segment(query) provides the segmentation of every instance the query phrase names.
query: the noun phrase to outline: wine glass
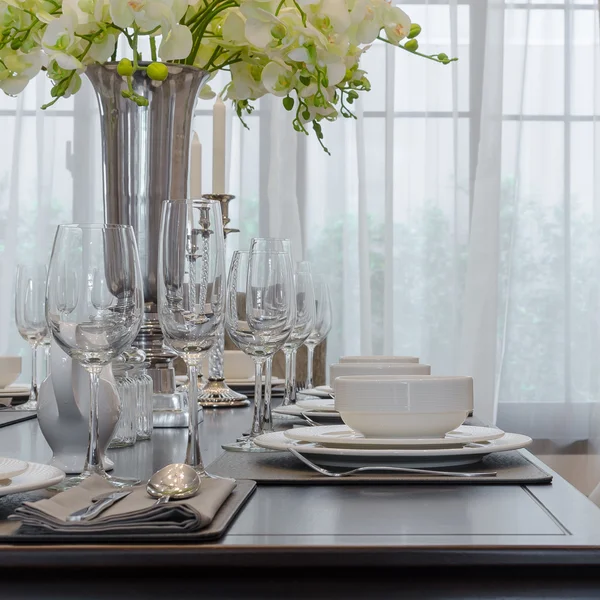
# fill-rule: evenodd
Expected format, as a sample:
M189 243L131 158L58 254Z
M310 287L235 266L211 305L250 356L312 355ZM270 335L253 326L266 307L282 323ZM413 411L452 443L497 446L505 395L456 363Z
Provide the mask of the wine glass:
M283 406L295 404L296 400L296 355L298 348L304 344L313 329L315 321L315 299L310 265L308 261L297 262L294 278L296 298L296 320L290 337L284 346L286 377Z
M307 370L307 376L305 385L305 389L309 389L313 388L313 372L314 350L327 336L331 329L332 323L332 316L330 296L328 286L323 276L313 276L313 280L315 299L315 322L312 330L305 343L308 351Z
M255 387L254 410L250 435L244 440L224 445L225 450L254 452L266 450L256 445L254 439L263 432L262 420L265 416L262 394L262 376L263 366L283 345L291 333L295 317L295 300L293 290L293 279L290 255L285 252L263 251L246 252L236 251L233 256L228 278L225 323L228 334L237 347L254 359L255 365Z
M203 466L198 431L198 370L203 356L213 345L223 320L225 297L225 247L220 203L215 200L184 200L163 201L161 223L158 274L158 316L165 343L186 361L189 379L188 396L189 423L186 463L194 468L201 477L210 477Z
M37 363L37 350L48 335L48 328L45 315L45 294L47 275L47 267L42 264L21 264L17 266L15 297L15 319L20 336L30 344L32 353L31 380L30 396L27 402L14 408L16 410L37 410L38 404Z
M108 224L82 225L58 225L51 256L46 293L46 318L53 337L61 348L74 360L79 362L90 374L90 431L89 446L83 473L66 481L65 487L69 487L93 475L99 475L116 487L133 484L135 480L109 476L104 470L98 440L98 423L100 374L104 367L130 345L139 331L142 322L143 300L142 281L137 246L131 226Z
M272 368L273 354L266 359L264 367L264 381L261 420L263 431L273 431L273 425L271 405L272 391ZM287 253L290 257L290 263L293 267L291 247L291 243L289 239L272 238L253 238L251 241L251 248L250 252L276 252Z

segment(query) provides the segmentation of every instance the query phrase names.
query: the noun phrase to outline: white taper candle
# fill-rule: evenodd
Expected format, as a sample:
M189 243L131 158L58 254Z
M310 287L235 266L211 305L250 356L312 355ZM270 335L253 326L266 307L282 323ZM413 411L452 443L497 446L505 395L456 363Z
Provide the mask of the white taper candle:
M213 112L213 194L225 194L225 159L226 117L226 108L221 98L218 97L214 105Z
M198 134L194 131L192 141L191 150L190 173L190 193L191 197L196 199L202 197L202 146L199 139Z

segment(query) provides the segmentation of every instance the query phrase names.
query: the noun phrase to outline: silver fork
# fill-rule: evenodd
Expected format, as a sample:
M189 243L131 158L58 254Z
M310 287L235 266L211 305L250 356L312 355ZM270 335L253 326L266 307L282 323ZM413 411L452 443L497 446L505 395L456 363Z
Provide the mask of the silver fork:
M326 476L336 478L347 477L357 473L369 471L382 471L429 475L453 477L471 478L484 477L493 477L497 475L497 472L473 472L469 473L452 471L442 471L404 467L386 466L367 466L341 472L333 472L315 464L293 448L287 448L291 453L302 462L316 471Z

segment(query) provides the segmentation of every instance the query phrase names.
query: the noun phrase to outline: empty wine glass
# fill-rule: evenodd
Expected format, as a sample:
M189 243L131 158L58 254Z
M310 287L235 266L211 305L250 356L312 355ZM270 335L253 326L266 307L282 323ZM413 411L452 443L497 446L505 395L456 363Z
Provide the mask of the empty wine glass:
M137 247L131 226L107 224L81 225L59 225L56 233L50 262L46 295L46 318L54 339L63 350L86 369L90 376L90 431L89 446L83 473L66 481L64 487L69 487L95 474L107 479L113 486L130 485L136 480L108 476L104 470L98 440L98 409L100 378L101 370L129 346L141 327L143 304L142 282Z
M228 279L225 323L229 335L238 348L253 358L255 363L255 387L254 410L250 435L244 440L224 445L223 448L234 451L266 451L255 444L254 439L263 432L262 420L264 413L262 393L262 376L263 366L283 345L289 336L295 319L295 300L293 290L293 279L290 253L269 251L247 252L236 251L233 256Z
M15 297L15 315L16 323L20 336L30 344L32 353L31 378L31 388L28 402L14 408L16 410L37 410L38 404L37 363L37 352L38 348L48 336L48 328L45 315L45 295L47 275L47 267L42 264L21 264L17 266Z
M204 353L212 347L223 320L225 297L225 247L220 203L215 200L170 200L163 202L161 224L158 272L158 316L165 343L185 360L188 369L189 421L186 463L194 468L201 477L211 477L206 472L202 460L198 430L198 370Z
M315 299L310 264L307 260L297 263L294 278L296 298L296 321L289 339L284 345L286 379L285 384L284 406L296 403L296 355L298 348L304 344L313 329L315 318Z
M314 350L327 336L331 329L332 323L332 315L329 289L327 284L322 276L313 276L313 282L315 298L315 321L313 329L305 343L308 351L307 368L307 376L305 385L305 389L309 389L313 388L313 372Z

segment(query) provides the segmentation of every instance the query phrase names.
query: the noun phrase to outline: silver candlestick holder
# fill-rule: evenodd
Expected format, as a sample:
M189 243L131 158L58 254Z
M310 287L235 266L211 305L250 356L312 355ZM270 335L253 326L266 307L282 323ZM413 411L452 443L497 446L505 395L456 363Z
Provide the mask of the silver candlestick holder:
M209 378L199 395L199 404L204 407L211 408L222 408L243 407L249 404L247 396L234 391L226 384L224 376L224 357L225 335L224 323L222 324L218 333L214 344L209 353ZM239 233L238 229L228 227L230 221L228 213L229 202L236 197L228 194L204 194L203 199L220 201L221 206L225 239L231 233Z

